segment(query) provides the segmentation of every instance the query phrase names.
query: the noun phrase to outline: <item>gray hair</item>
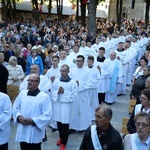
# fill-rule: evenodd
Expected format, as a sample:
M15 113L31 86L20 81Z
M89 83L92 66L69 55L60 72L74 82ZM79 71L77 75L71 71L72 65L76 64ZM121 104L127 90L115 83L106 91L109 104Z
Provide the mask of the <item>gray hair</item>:
M13 56L12 55L9 59L9 62L8 62L11 66L13 61L15 58L17 60L17 57ZM16 61L16 62L17 62L18 61Z
M104 112L104 116L107 117L108 117L112 118L112 114L113 114L112 110L109 106L105 104L102 104L98 106L95 110L95 112L99 111L101 108Z

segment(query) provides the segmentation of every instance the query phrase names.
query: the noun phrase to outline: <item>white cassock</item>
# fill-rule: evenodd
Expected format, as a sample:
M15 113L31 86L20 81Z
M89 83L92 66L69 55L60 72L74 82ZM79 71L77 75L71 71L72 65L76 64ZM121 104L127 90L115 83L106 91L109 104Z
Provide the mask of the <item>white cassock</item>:
M128 53L129 60L128 67L127 82L128 85L131 85L132 84L131 80L132 81L133 74L135 71L135 66L137 53L135 49L131 47L130 47L127 49L126 50Z
M0 145L2 145L8 142L10 137L11 132L10 127L10 121L12 113L12 105L9 97L7 97L9 96L1 92L0 93Z
M60 73L60 67L54 68L53 69L53 65L47 72L45 75L49 80L51 82L51 86L53 83L51 81L51 77L53 76L56 78L54 79L60 78L61 74ZM53 102L51 95L51 91L49 95L51 97L52 109L52 115L49 125L50 126L53 128L57 129L57 124L55 120L55 107L54 100Z
M91 47L90 50L90 54L89 55L93 56L95 61L97 60L97 54L94 48Z
M51 97L52 95L52 100L54 101L55 105L55 121L62 122L60 123L66 124L70 123L70 110L72 109L71 107L71 103L74 101L77 94L77 91L78 89L76 81L72 79L70 81L66 82L60 81L60 78L57 78L53 83ZM64 93L58 94L58 90L61 85L64 89Z
M112 60L111 61L110 58L106 59L105 59L104 63L106 67L107 65L109 72L108 81L108 85L110 88L110 85L112 78L113 77L115 68L118 69L117 76L117 80L114 86L115 91L111 92L109 90L106 92L105 101L109 103L113 103L117 98L117 84L122 83L122 66L120 61L116 59Z
M38 143L42 142L42 140L45 134L45 130L51 118L52 114L51 101L49 95L41 91L39 92L37 96L31 96L27 95L28 91L29 90L25 90L21 91L15 100L14 104L13 105L13 115L14 123L17 124L18 124L18 126L16 134L16 141L20 142L33 143ZM33 120L36 125L37 126L29 125L24 125L20 123L18 123L17 119L20 115L26 118L30 118Z
M90 48L86 46L84 47L81 46L79 49L79 51L81 51L82 52L84 57L85 57L85 60L84 63L85 61L84 66L87 66L87 58L90 54Z
M68 57L68 58L71 62L72 64L73 62L73 67L72 68L76 67L76 60L78 55L83 55L84 57L84 54L80 51L76 53L74 51L70 53Z
M122 84L118 84L118 87L117 94L126 94L126 86L127 80L126 82L127 77L127 73L128 65L129 60L127 51L124 51L120 52L116 50L115 53L116 51L116 56L119 56L120 57L120 61L122 65Z
M58 65L60 69L61 67L61 66L65 64L69 66L69 67L71 70L74 66L73 62L71 62L71 61L68 56L66 59L62 60L60 58L59 62L60 61Z
M84 67L80 68L76 68L78 67L74 68L70 71L70 77L75 80L78 81L79 81L78 92L76 97L72 104L71 114L70 123L70 129L78 130L79 131L86 130L91 123L91 117L90 106L90 102L88 92L89 88L90 90L91 85L90 80L91 82L91 74L88 69Z
M107 59L109 57L110 53L110 46L107 41L105 42L100 42L100 47L104 47L105 49L105 55L104 55Z
M45 76L43 75L38 76L40 77L40 83L38 87L39 89L45 93L49 94L49 92L51 88L51 83L49 79ZM29 79L29 75L27 76L26 76L21 84L20 83L19 89L20 91L25 90L26 90L28 85L28 81L27 80Z
M98 69L94 66L92 68L86 67L90 72L92 77L91 80L91 88L89 89L88 90L89 97L90 101L91 113L91 120L95 120L95 109L99 104L98 98L98 94L97 87L99 86L100 82L100 73Z
M108 67L104 65L104 62L96 62L96 65L100 67L100 83L98 87L97 88L98 93L105 93L108 89L108 78L107 78L109 74L109 70L107 70Z
M94 43L96 44L93 44L91 48L93 48L96 52L98 54L100 46L99 43Z

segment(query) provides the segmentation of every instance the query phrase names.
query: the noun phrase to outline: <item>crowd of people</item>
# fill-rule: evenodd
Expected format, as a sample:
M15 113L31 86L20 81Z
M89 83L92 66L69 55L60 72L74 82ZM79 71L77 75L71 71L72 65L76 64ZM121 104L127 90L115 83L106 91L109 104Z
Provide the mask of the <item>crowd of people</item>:
M131 117L128 124L129 128L135 128L130 133L137 133L134 138L138 138L141 143L148 140L147 148L149 145L149 137L146 132L143 140L139 128L150 127L150 121L145 114L144 124L141 118L141 114L137 115L141 111L149 114L149 95L150 91L147 83L150 75L150 46L149 27L146 31L144 24L141 20L131 19L131 20L122 20L121 31L118 31L118 26L114 20L109 20L105 21L101 20L97 20L97 33L95 38L92 33L89 37L86 28L74 21L62 22L61 24L57 21L47 20L43 21L38 25L34 22L31 23L19 21L13 24L1 24L0 35L1 39L0 54L0 107L0 129L0 133L6 137L5 139L0 139L0 149L7 150L10 133L6 128L10 129L10 122L12 111L14 121L18 126L16 136L16 141L20 142L20 146L21 150L41 150L41 146L42 140L46 138L46 126L49 126L59 131L59 138L56 144L60 146L60 150L65 150L67 143L69 134L75 131L86 131L81 145L80 150L104 149L113 150L122 150L123 148L121 136L118 131L114 129L110 123L112 116L112 111L108 105L113 105L117 98L117 96L126 94L126 90L127 86L132 85L130 97L136 100L137 104ZM7 85L19 86L20 91L12 107L9 97L7 95ZM137 146L134 142L130 141L130 135L125 138L125 149L130 150L126 147ZM89 127L95 121L96 125ZM126 145L129 140L131 145ZM148 100L146 104L145 100Z

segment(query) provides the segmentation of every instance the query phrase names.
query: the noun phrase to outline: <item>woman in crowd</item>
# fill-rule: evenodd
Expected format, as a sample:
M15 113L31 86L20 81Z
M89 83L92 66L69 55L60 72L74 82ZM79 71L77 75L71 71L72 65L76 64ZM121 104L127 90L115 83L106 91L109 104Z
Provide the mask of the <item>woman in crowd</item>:
M131 115L127 125L127 130L128 128L129 133L135 133L136 131L136 127L134 122L134 118L137 113L141 111L148 113L150 113L150 89L144 89L141 93L140 99L141 103L142 104L139 104L135 105L135 107Z
M26 72L26 60L22 53L20 49L19 49L15 51L15 54L17 58L17 61L18 65L21 65L24 73Z
M21 66L17 64L17 58L15 56L11 56L9 59L9 65L7 66L6 67L8 71L9 75L8 77L8 81L7 84L10 85L8 84L19 85L21 83L24 77L24 73L22 67Z
M27 49L23 51L23 55L27 60L27 57L31 55L32 45L31 44L27 44Z
M150 129L150 116L149 112L148 114L144 112L140 112L135 116L134 123L135 121L136 133L133 134L129 134L125 136L124 143L124 150L149 150L150 146L150 133L149 135Z
M27 59L26 70L26 75L29 75L30 73L30 66L33 64L37 64L39 66L40 70L40 72L41 76L44 72L44 70L43 63L41 57L37 55L37 50L36 49L32 49L31 51L31 55L30 56L29 55Z
M132 99L136 99L137 100L137 104L141 103L140 102L140 98L139 100L140 93L145 87L145 83L146 79L150 76L150 66L145 66L147 67L143 68L143 75L139 76L136 80L132 87L132 89L130 95Z
M135 81L139 76L143 75L143 68L145 68L148 63L148 61L146 57L142 57L140 60L140 66L138 67L137 68L134 74L133 75L133 82L135 82Z

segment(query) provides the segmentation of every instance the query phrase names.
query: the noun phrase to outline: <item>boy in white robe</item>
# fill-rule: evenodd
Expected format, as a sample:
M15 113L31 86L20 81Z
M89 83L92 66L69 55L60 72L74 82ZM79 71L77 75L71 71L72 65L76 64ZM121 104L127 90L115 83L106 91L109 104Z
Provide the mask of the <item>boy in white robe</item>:
M94 112L95 108L99 105L98 97L98 93L97 88L100 84L100 72L94 65L93 67L94 61L94 57L92 56L88 56L87 61L87 65L89 66L85 67L90 71L92 77L91 80L91 87L88 91L90 101L91 113L91 120L95 120L95 116Z
M70 123L70 129L73 129L78 131L82 131L86 129L91 123L90 101L89 98L88 91L91 87L91 74L87 68L83 67L84 63L84 56L82 55L78 55L76 59L77 67L72 69L70 72L69 76L77 82L78 86L78 92L75 101L73 101L72 105Z
M56 79L53 83L52 90L52 100L54 101L55 105L55 117L54 117L57 122L57 126L59 133L59 138L61 138L57 141L57 145L61 147L60 148L61 150L65 150L66 148L67 140L68 142L69 128L70 116L71 104L74 100L77 94L77 83L72 79L68 76L69 70L69 69L68 65L62 65L60 72L61 72L61 77Z

